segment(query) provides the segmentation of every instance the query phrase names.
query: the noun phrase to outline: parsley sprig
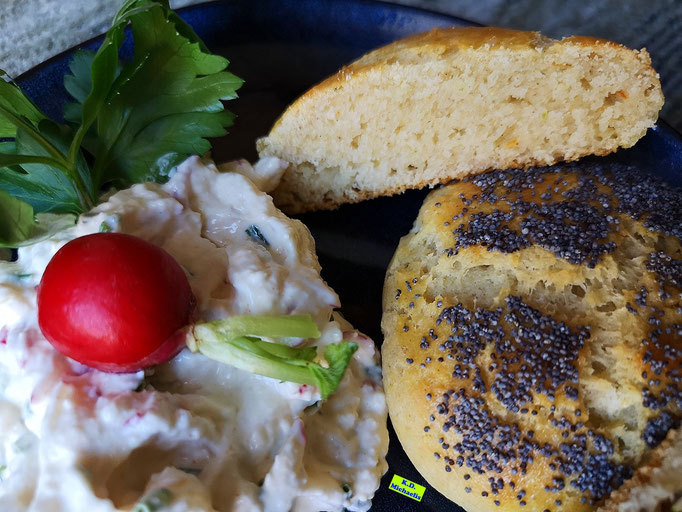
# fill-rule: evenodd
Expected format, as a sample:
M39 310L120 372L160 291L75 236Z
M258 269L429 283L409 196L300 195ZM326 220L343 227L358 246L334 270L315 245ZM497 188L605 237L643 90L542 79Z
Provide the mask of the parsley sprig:
M0 245L16 246L35 236L40 227L41 213L78 214L90 209L97 203L101 191L108 187L122 188L144 181L165 182L174 167L191 154L202 154L211 148L207 138L224 135L235 117L223 107L223 101L235 98L242 80L225 70L229 63L225 58L211 54L193 30L170 8L167 0L127 0L120 9L97 52L78 51L70 64L70 74L65 77L65 88L75 101L65 107L63 124L50 120L0 69L0 139L0 171L0 202ZM130 25L134 44L134 58L129 62L120 62L119 51Z

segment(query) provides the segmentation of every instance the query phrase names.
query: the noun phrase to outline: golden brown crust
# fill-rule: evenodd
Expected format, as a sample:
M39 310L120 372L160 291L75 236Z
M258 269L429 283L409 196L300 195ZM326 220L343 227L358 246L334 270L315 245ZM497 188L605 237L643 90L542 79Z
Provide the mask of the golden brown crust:
M313 95L322 93L326 88L331 88L350 79L354 76L375 67L390 65L395 59L416 58L421 58L421 54L443 55L448 52L454 52L467 48L486 48L486 50L498 48L512 49L526 49L554 44L557 41L543 36L538 32L532 32L513 30L495 27L450 27L433 29L427 32L416 34L397 41L375 50L348 65L343 67L335 74L326 79L306 93ZM606 41L595 39L595 43L599 44Z
M426 32L409 36L372 51L350 64L343 67L337 72L310 89L287 108L274 123L271 131L275 131L284 117L294 115L300 109L306 108L306 103L315 97L349 80L354 76L375 67L385 66L406 53L412 51L423 53L441 54L467 48L492 48L521 49L538 48L558 43L567 44L576 44L583 47L600 46L619 48L629 51L625 46L603 39L586 36L573 36L560 41L543 36L540 32L523 31L494 27L449 27L447 28L436 28Z
M390 417L403 447L421 474L439 491L469 511L516 510L591 511L642 464L672 426L682 418L682 395L676 386L682 381L682 299L682 254L679 203L682 193L663 190L666 185L646 183L633 201L632 192L642 179L625 168L567 168L489 173L437 189L426 198L412 232L402 240L388 269L384 290L383 344L382 351L385 388ZM663 220L658 225L648 217L646 200L653 197Z
M288 108L275 123L272 130L276 128L281 118L294 112L299 108L304 108L306 98L311 98L350 80L354 76L370 69L389 65L397 59L409 57L420 58L422 54L441 55L448 52L454 52L467 48L492 50L500 48L515 50L545 48L556 44L568 46L573 45L593 48L606 47L631 52L628 48L618 43L590 36L573 36L559 40L548 38L539 32L514 30L497 27L448 27L435 29L404 38L372 51L354 62L344 67L309 90Z

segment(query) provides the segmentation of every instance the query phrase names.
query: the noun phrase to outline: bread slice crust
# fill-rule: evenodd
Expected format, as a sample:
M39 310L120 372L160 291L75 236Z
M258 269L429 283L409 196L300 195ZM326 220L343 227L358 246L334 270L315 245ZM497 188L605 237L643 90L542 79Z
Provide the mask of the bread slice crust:
M289 213L335 208L342 204L443 183L462 176L491 169L527 167L574 160L588 154L605 155L621 147L631 147L655 122L663 102L660 83L646 50L635 51L607 40L576 36L557 41L539 34L491 27L456 27L434 30L403 39L368 53L309 90L289 107L276 122L269 135L256 142L260 156L276 156L292 163L273 195L277 204Z

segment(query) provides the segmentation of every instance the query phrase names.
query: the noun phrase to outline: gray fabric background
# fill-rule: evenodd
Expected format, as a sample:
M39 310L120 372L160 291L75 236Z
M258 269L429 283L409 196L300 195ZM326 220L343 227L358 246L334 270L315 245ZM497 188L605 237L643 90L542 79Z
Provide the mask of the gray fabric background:
M484 24L529 30L539 30L549 36L557 38L574 34L597 36L616 41L633 48L647 48L660 75L666 100L661 117L682 132L682 0L417 0L399 0L395 2L454 15ZM11 75L16 76L47 58L105 31L122 0L0 0L0 67ZM195 0L178 0L170 2L176 7L199 2ZM258 0L253 0L254 9L258 9Z

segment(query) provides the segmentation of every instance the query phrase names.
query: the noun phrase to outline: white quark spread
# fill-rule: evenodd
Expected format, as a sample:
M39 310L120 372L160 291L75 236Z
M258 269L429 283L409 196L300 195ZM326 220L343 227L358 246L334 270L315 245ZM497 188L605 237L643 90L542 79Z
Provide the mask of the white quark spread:
M387 467L384 457L387 450L386 409L374 343L338 317L330 318L340 300L322 280L310 233L300 222L287 218L254 183L268 189L277 179L282 163L276 159L261 161L253 167L241 160L222 171L194 156L181 165L166 185L146 183L115 193L71 227L46 240L20 249L17 262L0 262L0 511L103 512L122 510L199 511L321 511L366 511ZM110 374L90 369L61 355L44 339L38 327L35 289L49 260L68 240L104 229L136 235L166 249L186 271L203 321L241 314L310 313L323 333L315 345L322 347L345 339L359 344L337 392L323 404L315 388L254 375L185 350L173 360L146 373ZM255 225L269 246L246 234Z

